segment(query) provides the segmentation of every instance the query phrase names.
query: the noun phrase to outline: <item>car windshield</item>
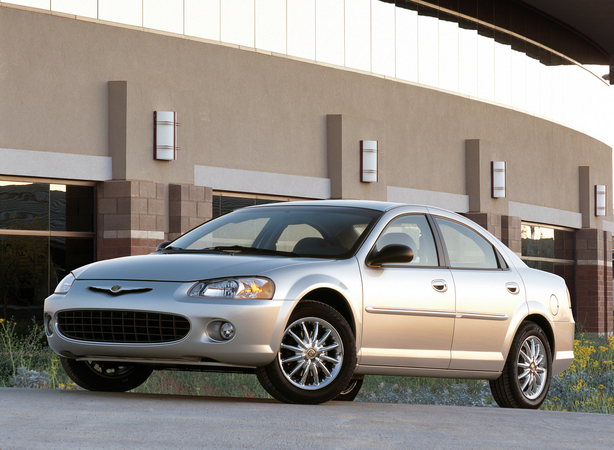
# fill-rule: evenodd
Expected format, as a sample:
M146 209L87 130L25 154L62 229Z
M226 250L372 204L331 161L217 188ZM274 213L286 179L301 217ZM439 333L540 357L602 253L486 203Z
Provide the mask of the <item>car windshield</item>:
M198 251L266 254L284 256L293 256L345 258L354 254L367 232L382 212L369 209L348 207L314 206L275 207L259 207L242 209L216 218L185 234L166 247L167 251Z

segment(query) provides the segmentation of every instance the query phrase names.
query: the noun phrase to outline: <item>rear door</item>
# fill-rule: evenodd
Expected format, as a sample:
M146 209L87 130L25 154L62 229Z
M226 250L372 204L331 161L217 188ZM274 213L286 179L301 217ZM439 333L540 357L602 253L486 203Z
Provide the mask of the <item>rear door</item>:
M508 267L501 255L485 237L463 224L443 217L436 217L435 220L441 233L456 291L456 318L452 348L450 369L467 370L502 370L507 347L506 336L516 314L521 314L526 310L525 293L522 280L515 269Z

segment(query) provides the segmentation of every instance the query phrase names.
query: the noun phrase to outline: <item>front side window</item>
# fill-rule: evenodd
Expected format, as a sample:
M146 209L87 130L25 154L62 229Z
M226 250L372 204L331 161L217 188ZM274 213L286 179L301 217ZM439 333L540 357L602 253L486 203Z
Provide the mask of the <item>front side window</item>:
M387 245L394 244L399 244L408 246L413 250L414 256L413 261L404 265L413 266L438 266L439 264L435 243L431 229L425 216L423 215L408 215L394 219L386 228L376 243L376 250L379 251Z
M498 269L499 265L496 252L493 246L484 238L476 232L462 224L441 218L436 218L436 222L441 230L450 261L450 267L455 268L486 269Z

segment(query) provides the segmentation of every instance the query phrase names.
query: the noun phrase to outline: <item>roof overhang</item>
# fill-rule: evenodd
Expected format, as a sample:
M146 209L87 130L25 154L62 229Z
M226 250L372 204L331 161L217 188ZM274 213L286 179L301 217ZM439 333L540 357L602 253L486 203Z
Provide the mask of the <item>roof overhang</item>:
M527 4L557 19L573 28L590 39L606 51L610 56L610 63L614 65L614 1L609 0L522 0Z

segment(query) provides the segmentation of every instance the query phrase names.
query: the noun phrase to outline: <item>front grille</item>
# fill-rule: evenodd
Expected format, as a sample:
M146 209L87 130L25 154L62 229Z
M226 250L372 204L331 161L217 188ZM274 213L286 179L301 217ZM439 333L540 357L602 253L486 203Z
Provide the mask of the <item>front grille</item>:
M59 312L57 324L60 333L68 338L81 341L113 343L164 343L177 341L183 339L190 330L190 324L188 320L181 316L148 312L105 310L72 310Z

